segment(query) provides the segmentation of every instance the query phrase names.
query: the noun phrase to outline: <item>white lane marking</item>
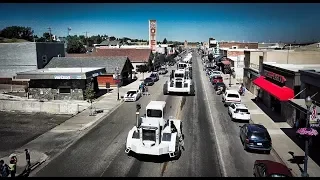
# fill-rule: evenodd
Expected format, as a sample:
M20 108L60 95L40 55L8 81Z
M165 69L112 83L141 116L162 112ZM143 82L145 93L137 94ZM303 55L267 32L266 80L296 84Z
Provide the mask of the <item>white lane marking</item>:
M208 107L210 115L210 117L212 124L215 138L218 151L218 158L220 162L220 164L219 162L221 168L222 174L223 177L227 177L227 174L224 159L223 161L221 149L218 140L219 142L219 139L216 133L216 129L214 125L214 122L212 114L213 114L210 107L207 90L206 90L204 82L206 80L203 77L202 73L198 67L199 74L200 72L201 79L203 81L201 81L205 94ZM197 61L199 68L200 66L199 61L197 56Z

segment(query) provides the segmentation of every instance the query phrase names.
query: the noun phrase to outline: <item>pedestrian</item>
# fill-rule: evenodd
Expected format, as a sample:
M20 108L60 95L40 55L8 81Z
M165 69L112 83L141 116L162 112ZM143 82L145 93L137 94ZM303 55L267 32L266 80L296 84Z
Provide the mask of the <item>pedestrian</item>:
M15 159L12 158L10 161L9 168L11 177L15 177L16 171L16 163Z
M26 160L27 164L27 169L29 169L31 167L30 154L29 150L27 149L25 149Z
M0 160L0 177L8 177L10 173L9 166L8 165L4 163L4 160Z
M146 95L150 95L148 91L148 87L146 85L145 88Z

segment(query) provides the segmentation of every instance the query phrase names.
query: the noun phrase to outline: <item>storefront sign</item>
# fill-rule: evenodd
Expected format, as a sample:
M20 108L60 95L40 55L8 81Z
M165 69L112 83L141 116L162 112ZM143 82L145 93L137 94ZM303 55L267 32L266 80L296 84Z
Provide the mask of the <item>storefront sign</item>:
M265 76L281 83L283 83L287 80L286 79L284 76L274 73L270 71L264 70L264 72Z
M57 75L53 77L55 78L53 79L71 79L71 76Z
M157 30L156 20L149 20L149 44L152 51L155 51L156 49L156 28Z

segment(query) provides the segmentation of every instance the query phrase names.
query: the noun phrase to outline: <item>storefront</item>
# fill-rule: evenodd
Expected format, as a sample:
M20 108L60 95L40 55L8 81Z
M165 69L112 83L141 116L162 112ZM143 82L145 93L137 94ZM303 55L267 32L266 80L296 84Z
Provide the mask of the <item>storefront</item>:
M28 96L29 98L43 100L85 100L84 92L88 85L92 87L95 92L99 92L97 78L100 74L105 74L106 72L105 68L46 68L42 69L31 71L17 73L17 79L29 79Z
M264 63L262 69L261 76L252 81L259 89L259 96L263 103L267 107L271 109L285 119L287 119L287 117L292 115L292 106L288 104L288 100L293 99L295 94L298 94L300 91L300 81L298 82L296 77L300 77L295 75L298 71L291 68L283 68L281 64Z

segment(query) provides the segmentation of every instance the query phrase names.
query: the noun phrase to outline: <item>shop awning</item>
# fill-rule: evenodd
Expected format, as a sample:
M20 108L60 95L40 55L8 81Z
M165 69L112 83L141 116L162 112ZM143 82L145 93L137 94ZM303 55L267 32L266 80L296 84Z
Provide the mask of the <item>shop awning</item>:
M231 64L230 61L226 60L220 62L225 65L230 65Z
M281 87L267 80L266 80L264 76L261 76L257 78L252 82L256 85L265 91L266 91L276 98L281 101L288 101L288 100L293 98L294 96L294 91L291 89L287 87Z

